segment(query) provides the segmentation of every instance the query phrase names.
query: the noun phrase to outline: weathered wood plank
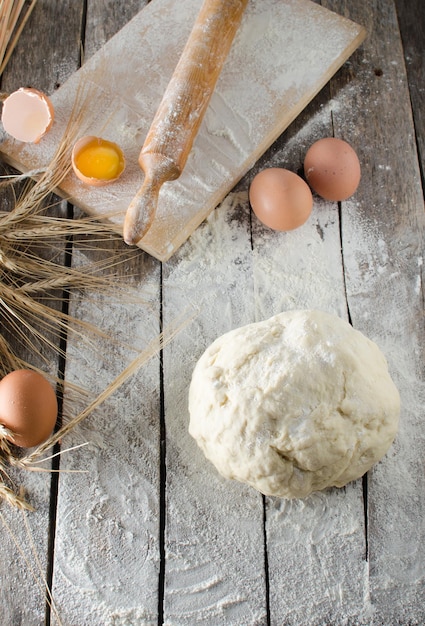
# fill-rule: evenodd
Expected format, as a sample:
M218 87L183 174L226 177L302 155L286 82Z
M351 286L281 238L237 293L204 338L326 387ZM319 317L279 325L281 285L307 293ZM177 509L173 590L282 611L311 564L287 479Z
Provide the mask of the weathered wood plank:
M118 3L114 0L88 0L87 5L87 27L86 36L84 44L84 58L88 59L98 50L114 35L141 10L148 4L149 0L130 0L124 3ZM131 55L131 50L127 52Z
M169 321L178 312L188 306L199 311L195 321L166 348L164 355L164 378L166 437L167 506L165 555L166 559L164 600L164 623L193 625L198 623L215 625L265 624L267 611L264 563L263 514L261 495L248 488L220 478L212 465L208 463L188 433L187 393L194 364L208 344L225 331L253 320L254 308L249 225L245 194L240 197L236 192L232 202L225 202L194 234L171 261L164 265L164 319Z
M158 601L159 551L159 443L160 406L159 363L156 357L151 360L63 441L63 448L88 442L89 446L62 455L58 503L53 594L60 616L65 624L156 623ZM66 384L75 384L91 392L84 404L77 403L71 391L66 397L67 414L75 416L78 406L83 407L104 390L149 343L159 335L159 263L141 253L120 269L120 283L125 290L121 298L87 293L72 298L71 312L106 332L106 338L93 337L88 345L77 338L68 342ZM74 262L78 264L78 254L74 249ZM67 470L83 471L73 475Z
M271 624L337 624L364 617L363 599L367 588L367 575L362 492L361 480L340 490L332 489L312 495L304 500L287 501L274 498L267 498L266 522L269 575ZM325 310L347 319L347 311L342 264L338 205L315 198L313 212L307 223L297 230L286 233L273 232L264 227L253 216L253 234L256 319L264 319L284 310L311 308ZM300 171L307 148L319 138L332 135L332 112L339 102L329 98L329 90L325 89L304 113L280 139L272 154L267 156L252 170L252 177L260 169L271 166L285 167L295 172Z
M0 511L11 533L0 523L2 539L0 570L0 623L31 626L44 623L46 600L44 582L48 569L50 476L20 472L12 474L17 484L23 486L31 503L36 507L36 512L26 514L26 523L20 511L13 510L6 504L0 501ZM2 90L7 93L24 86L32 86L50 93L77 68L83 3L66 0L60 3L39 0L23 32L2 79ZM55 378L59 367L57 354L43 346L43 361L38 361L34 354L21 353L21 357L42 368ZM52 24L60 24L62 28L52 28ZM66 14L66 22L62 18Z
M61 0L61 4L47 0L37 0L36 6L22 34L14 53L11 58L2 80L2 87L4 91L16 89L23 86L32 86L40 89L50 94L63 83L78 67L80 52L82 19L83 15L83 0Z
M425 175L425 63L425 14L422 0L396 0L396 7L403 46L403 50L406 67L415 128L423 179Z
M365 24L370 35L351 65L349 75L355 74L358 88L353 90L347 81L348 74L343 72L333 84L339 89L341 105L333 116L335 129L355 145L363 165L363 180L355 198L342 204L342 241L348 304L354 326L376 341L387 356L391 373L400 390L402 402L401 425L395 444L387 456L370 472L368 482L368 534L370 581L370 600L375 612L373 623L423 623L425 616L425 548L423 519L425 484L423 465L425 442L423 434L424 368L425 329L423 322L423 257L425 234L425 218L407 81L394 3L378 0L374 3L328 2L330 6Z
M62 456L58 503L53 594L61 618L65 624L135 623L140 624L156 624L158 608L158 581L160 565L159 530L160 373L158 359L154 358L62 443L65 448L86 441L91 443L89 449L76 450ZM158 337L160 329L159 304L160 282L160 264L143 253L136 254L117 270L121 287L127 290L131 299L121 296L116 299L89 293L74 296L71 301L71 313L106 331L108 339L93 338L88 346L74 337L68 341L66 381L90 390L90 398L96 397L152 339ZM127 3L125 10L117 11L116 3L90 2L87 9L85 53L86 57L97 49L143 6L140 2ZM74 414L78 405L70 392L66 405L67 411ZM124 248L124 244L115 240L110 247L111 258ZM74 248L74 263L77 267L81 253ZM71 469L84 470L83 474L64 473ZM95 259L98 253L83 253Z

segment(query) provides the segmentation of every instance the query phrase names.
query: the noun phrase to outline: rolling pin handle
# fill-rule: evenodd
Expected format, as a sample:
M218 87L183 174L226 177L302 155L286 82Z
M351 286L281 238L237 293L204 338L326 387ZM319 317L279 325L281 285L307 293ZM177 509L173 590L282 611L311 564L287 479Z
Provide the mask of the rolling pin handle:
M155 216L160 188L164 182L176 179L181 173L172 160L159 153L142 152L139 157L139 164L145 174L145 177L142 186L128 207L124 223L123 232L124 241L129 245L136 245L143 237L149 229L153 221Z

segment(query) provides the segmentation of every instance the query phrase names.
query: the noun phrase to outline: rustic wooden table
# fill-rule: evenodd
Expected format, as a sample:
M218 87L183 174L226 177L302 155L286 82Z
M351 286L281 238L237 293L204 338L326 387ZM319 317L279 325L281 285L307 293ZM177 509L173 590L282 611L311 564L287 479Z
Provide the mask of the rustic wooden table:
M60 456L60 474L27 474L21 479L37 511L24 514L1 502L0 623L5 626L59 623L70 626L166 624L256 625L425 624L425 514L424 355L425 347L423 265L425 223L423 194L424 146L425 21L422 0L323 0L320 4L367 27L368 38L224 202L167 263L160 263L140 250L121 270L120 281L145 300L143 304L75 293L69 302L72 311L140 350L188 306L197 311L196 319L71 434L66 447L86 441L90 444ZM317 308L337 313L378 343L385 354L403 403L398 437L388 454L363 480L298 501L265 498L250 488L220 478L188 434L187 392L194 363L211 341L231 328L293 308ZM121 3L110 0L39 0L1 82L3 92L30 84L50 94L79 67L82 43L88 58L147 3L142 0ZM315 139L333 134L350 142L359 154L364 177L355 196L340 205L316 199L312 218L300 229L287 234L269 231L251 216L246 192L254 174L265 166L280 165L299 171L306 149ZM128 354L111 341L88 347L71 338L67 346L65 379L98 393L127 365ZM51 356L51 371L64 367L63 361ZM53 609L47 601L43 577L53 594Z

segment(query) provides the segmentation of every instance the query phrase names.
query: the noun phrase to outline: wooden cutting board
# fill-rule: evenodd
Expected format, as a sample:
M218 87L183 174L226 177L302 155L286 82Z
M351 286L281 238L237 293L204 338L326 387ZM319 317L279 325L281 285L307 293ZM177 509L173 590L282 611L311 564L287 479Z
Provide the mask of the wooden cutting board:
M326 83L365 38L365 30L359 25L308 0L252 0L248 6L183 173L178 180L164 184L160 192L157 216L153 225L138 245L159 260L167 260L227 194ZM51 96L55 109L55 124L38 145L25 144L6 138L0 146L4 159L22 172L40 169L50 162L63 136L77 97L85 99L79 135L91 134L115 141L124 149L127 167L119 182L100 188L87 187L71 173L57 192L87 212L109 220L115 230L120 231L127 207L144 180L137 159L151 122L190 32L203 0L153 0L139 13L78 71Z

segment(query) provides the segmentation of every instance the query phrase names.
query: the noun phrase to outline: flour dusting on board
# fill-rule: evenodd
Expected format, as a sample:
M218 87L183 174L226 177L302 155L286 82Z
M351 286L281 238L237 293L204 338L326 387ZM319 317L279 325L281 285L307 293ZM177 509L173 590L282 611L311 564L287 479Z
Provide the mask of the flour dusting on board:
M287 2L265 0L261 3L249 2L240 27L213 94L207 116L201 126L185 169L178 182L166 184L160 194L156 220L139 246L161 260L167 260L200 224L324 85L364 39L365 31L361 26L308 0L291 0ZM89 126L84 133L103 137L118 144L126 155L127 169L116 185L89 190L71 175L61 187L61 192L83 210L111 220L114 228L120 231L126 210L144 180L137 159L142 145L200 6L200 0L159 0L148 5L51 96L56 112L56 123L40 145L23 147L7 139L0 149L11 163L26 171L46 165L60 139L79 84L93 82L103 93L103 97L95 97L87 111ZM121 52L133 48L131 57Z

